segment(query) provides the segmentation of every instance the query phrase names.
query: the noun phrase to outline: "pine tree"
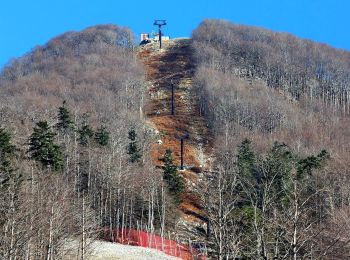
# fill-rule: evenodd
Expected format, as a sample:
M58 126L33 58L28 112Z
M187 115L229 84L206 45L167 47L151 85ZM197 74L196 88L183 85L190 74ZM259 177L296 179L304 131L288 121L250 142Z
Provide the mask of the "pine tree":
M167 149L163 158L164 164L163 170L164 172L164 179L166 182L170 193L174 196L175 202L179 203L181 200L181 194L183 193L184 187L184 181L182 177L178 174L176 165L174 165L172 155L172 151L169 149Z
M93 129L91 127L88 123L88 116L89 115L85 114L83 116L83 121L79 130L78 129L79 137L79 142L82 146L86 146L89 144L90 140L94 135Z
M237 162L236 164L237 168L237 172L240 179L243 180L242 183L252 182L256 177L256 173L255 169L256 167L256 157L251 147L251 141L248 139L244 139L238 147ZM249 199L245 197L244 192L243 193L244 187L241 185L237 185L236 190L237 194L243 194L239 196L237 203L237 207L241 209L244 216L245 221L240 224L246 228L249 228L249 225L247 221L252 215L252 208Z
M11 142L11 136L5 129L1 128L0 129L0 182L3 183L7 181L10 177L11 174L14 170L12 164L13 159L14 161L16 148Z
M140 150L138 147L136 137L137 139L137 137L136 133L134 129L133 129L129 131L128 136L129 140L130 140L128 148L128 152L130 162L134 163L135 162L139 162L141 158Z
M73 131L74 129L74 123L72 119L72 117L69 110L66 107L66 101L63 101L63 103L61 107L59 107L58 116L58 123L56 124L56 128L61 132L64 134L67 134Z
M110 134L107 130L107 128L103 125L98 128L96 133L95 134L95 139L98 144L102 146L107 146L109 142L110 138Z
M46 121L39 121L36 125L32 134L29 141L29 153L31 154L31 158L41 163L45 167L49 167L54 170L58 170L62 168L63 158L61 149L59 145L55 144L54 140L55 134L50 128Z
M251 141L247 139L245 139L241 144L238 149L237 162L238 171L241 176L245 176L247 177L251 176L254 167L255 161L255 155L251 148Z
M330 157L329 153L325 150L322 150L319 154L315 156L313 155L307 157L299 160L297 163L297 178L301 180L302 179L307 175L312 175L312 171L315 169L319 169L323 167L325 163Z
M275 142L274 143L270 151L267 155L265 159L260 162L258 167L259 177L264 182L270 184L270 190L271 196L273 192L274 201L278 206L282 202L287 203L289 195L291 188L290 177L291 177L295 159L295 156L290 149L285 143Z

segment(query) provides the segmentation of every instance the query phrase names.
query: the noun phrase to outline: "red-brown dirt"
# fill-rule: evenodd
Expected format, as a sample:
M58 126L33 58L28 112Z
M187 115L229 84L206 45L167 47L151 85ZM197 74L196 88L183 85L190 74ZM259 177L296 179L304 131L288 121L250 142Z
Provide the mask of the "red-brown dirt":
M193 86L193 79L195 70L190 39L178 39L165 43L163 49L159 50L157 44L149 44L141 48L139 52L139 57L144 62L146 70L146 77L149 83L148 93L150 97L146 109L146 115L149 122L153 127L161 133L162 144L154 144L151 154L155 164L160 167L162 163L161 159L164 155L166 149L172 149L174 161L177 165L180 165L180 137L187 133L189 134L189 138L185 140L184 159L186 170L178 172L185 178L187 185L186 191L183 197L183 201L179 207L185 219L192 221L199 221L204 215L196 197L191 191L191 185L196 185L198 178L198 169L206 168L209 162L207 156L210 152L211 135L204 118L199 115L198 103ZM171 83L175 88L175 115L171 115Z

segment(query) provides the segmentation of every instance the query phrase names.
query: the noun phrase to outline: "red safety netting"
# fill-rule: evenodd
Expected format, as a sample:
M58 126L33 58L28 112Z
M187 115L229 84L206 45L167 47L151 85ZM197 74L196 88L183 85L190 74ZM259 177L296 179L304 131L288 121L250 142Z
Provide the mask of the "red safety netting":
M167 254L173 256L188 260L190 259L201 260L206 260L205 256L195 249L185 245L176 242L176 241L163 238L160 236L143 231L131 229L112 229L113 234L112 235L110 229L105 228L107 229L103 229L103 239L123 244L143 247L156 249L162 251Z

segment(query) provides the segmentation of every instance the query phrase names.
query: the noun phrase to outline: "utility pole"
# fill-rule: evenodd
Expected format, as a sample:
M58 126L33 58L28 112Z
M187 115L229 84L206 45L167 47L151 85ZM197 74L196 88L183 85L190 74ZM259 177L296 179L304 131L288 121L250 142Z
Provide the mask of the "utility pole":
M175 106L174 101L175 103L174 98L175 100L174 95L174 85L172 82L171 86L172 90L171 88L171 95L172 93L171 98L171 115L175 115Z
M181 138L181 162L180 169L183 170L184 170L184 138Z
M159 41L160 45L160 50L162 47L162 34L161 27L166 25L166 20L155 20L154 23L154 25L158 26Z
M186 133L180 137L176 137L179 139L180 139L180 146L181 144L180 151L181 151L180 158L180 170L184 170L184 140L188 139L190 134Z

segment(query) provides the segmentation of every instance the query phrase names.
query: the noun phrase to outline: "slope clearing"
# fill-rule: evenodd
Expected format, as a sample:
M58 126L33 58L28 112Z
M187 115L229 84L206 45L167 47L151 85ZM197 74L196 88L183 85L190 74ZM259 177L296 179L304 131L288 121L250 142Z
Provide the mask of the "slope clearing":
M161 133L162 141L160 145L154 145L152 152L152 157L157 165L161 166L161 161L166 149L172 149L175 163L180 166L180 137L188 133L189 137L185 142L184 158L185 170L179 171L186 180L187 186L180 209L184 214L184 219L198 220L203 217L203 213L198 205L196 197L191 193L191 187L195 186L200 176L200 172L209 165L209 157L207 156L210 152L211 135L204 117L200 116L198 100L194 92L193 80L195 69L195 65L191 43L191 39L175 39L165 43L163 49L159 50L157 44L149 44L140 49L139 56L144 62L147 74L146 76L150 86L149 90L150 100L146 108L146 113L149 123L157 130ZM173 84L175 91L175 114L171 116L171 88Z

